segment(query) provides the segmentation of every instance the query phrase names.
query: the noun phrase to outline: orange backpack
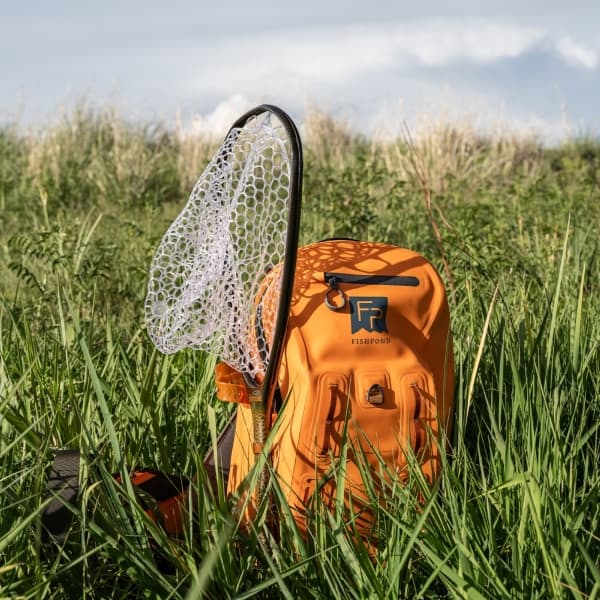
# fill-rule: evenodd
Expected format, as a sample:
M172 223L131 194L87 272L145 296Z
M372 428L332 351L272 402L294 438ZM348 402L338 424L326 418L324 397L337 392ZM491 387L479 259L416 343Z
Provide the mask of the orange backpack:
M349 240L329 240L299 248L287 333L277 381L284 407L274 416L274 431L270 454L272 466L286 499L301 530L306 528L306 512L318 491L325 505L331 505L337 494L335 478L326 478L346 442L345 484L344 499L361 533L368 534L374 518L364 481L364 466L369 466L375 481L383 463L403 480L408 477L407 449L413 449L424 476L432 482L440 471L439 448L450 434L454 388L453 357L448 307L444 286L435 268L416 252L389 245ZM220 399L239 402L229 468L228 492L238 490L254 465L257 448L253 446L252 418L249 403L250 392L241 374L221 362L216 369L217 394ZM271 340L272 330L262 331L262 321L269 323L280 280L280 266L265 277L256 302L259 323L255 323L256 335Z

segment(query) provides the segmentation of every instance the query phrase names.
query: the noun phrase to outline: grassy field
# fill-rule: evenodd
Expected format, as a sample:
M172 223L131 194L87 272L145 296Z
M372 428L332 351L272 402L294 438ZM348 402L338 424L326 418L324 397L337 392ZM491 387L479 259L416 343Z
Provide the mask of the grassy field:
M114 114L81 109L41 131L27 134L6 126L0 132L0 597L89 598L184 597L345 598L600 598L600 143L581 140L546 149L534 141L438 125L413 138L381 143L357 137L323 115L312 114L303 130L306 154L302 235L304 243L337 234L393 243L419 250L438 266L449 287L456 358L456 413L452 450L439 484L430 490L417 479L409 487L393 486L378 516L385 543L375 559L342 528L340 515L316 517L306 541L283 519L274 539L267 530L245 533L238 528L225 499L199 490L185 540L173 541L147 520L127 486L117 486L109 474L141 465L192 476L231 409L214 401L211 357L187 351L168 358L155 352L144 330L143 305L149 262L163 232L182 206L216 145L206 140L185 137L155 124L128 124ZM67 545L61 551L43 546L40 523L44 484L54 448L81 447L85 482ZM156 567L156 554L170 565L167 574ZM424 505L417 505L415 487L420 488Z

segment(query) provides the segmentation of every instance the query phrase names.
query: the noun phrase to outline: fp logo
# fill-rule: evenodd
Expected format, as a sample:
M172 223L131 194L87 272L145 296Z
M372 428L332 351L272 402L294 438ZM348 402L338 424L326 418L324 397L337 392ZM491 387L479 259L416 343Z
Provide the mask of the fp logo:
M387 332L386 319L388 304L388 297L350 297L351 329L352 334L357 333L360 329L364 329L368 332Z

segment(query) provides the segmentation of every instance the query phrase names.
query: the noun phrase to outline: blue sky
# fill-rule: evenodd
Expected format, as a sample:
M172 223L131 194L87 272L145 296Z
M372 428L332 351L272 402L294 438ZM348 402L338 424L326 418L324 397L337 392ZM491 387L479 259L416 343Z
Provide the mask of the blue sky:
M480 2L464 0L423 3L309 0L287 3L268 0L208 2L107 0L96 2L14 0L0 3L0 122L18 119L22 124L43 123L84 96L92 103L115 105L125 117L174 121L179 114L184 124L222 134L231 120L247 108L264 101L280 104L301 122L306 106L315 105L365 131L396 133L404 120L413 125L421 119L469 119L481 127L504 127L522 131L533 129L551 139L581 132L600 136L600 2L574 0L569 2L527 1Z

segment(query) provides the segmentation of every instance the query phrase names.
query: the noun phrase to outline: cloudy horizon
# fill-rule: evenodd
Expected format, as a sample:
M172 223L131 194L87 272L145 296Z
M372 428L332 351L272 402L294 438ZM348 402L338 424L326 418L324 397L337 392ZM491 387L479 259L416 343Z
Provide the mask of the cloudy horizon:
M154 0L122 6L115 0L93 7L63 0L48 6L29 0L14 7L0 7L0 123L17 119L25 124L42 122L84 97L94 106L115 105L125 117L173 121L178 114L189 127L221 135L233 118L257 102L278 103L301 120L307 105L314 105L364 132L396 135L404 121L414 125L421 119L471 120L478 127L503 127L519 132L534 132L549 140L575 135L600 136L600 118L596 107L600 92L600 41L593 24L600 21L600 6L576 1L561 7L538 1L524 6L512 0L483 8L478 3L462 0L450 10L441 2L407 10L392 3L373 4L369 11L357 0L349 1L342 15L333 4L311 0L300 7L279 7L268 0L259 0L250 6L237 2L208 9L177 0L166 5Z

